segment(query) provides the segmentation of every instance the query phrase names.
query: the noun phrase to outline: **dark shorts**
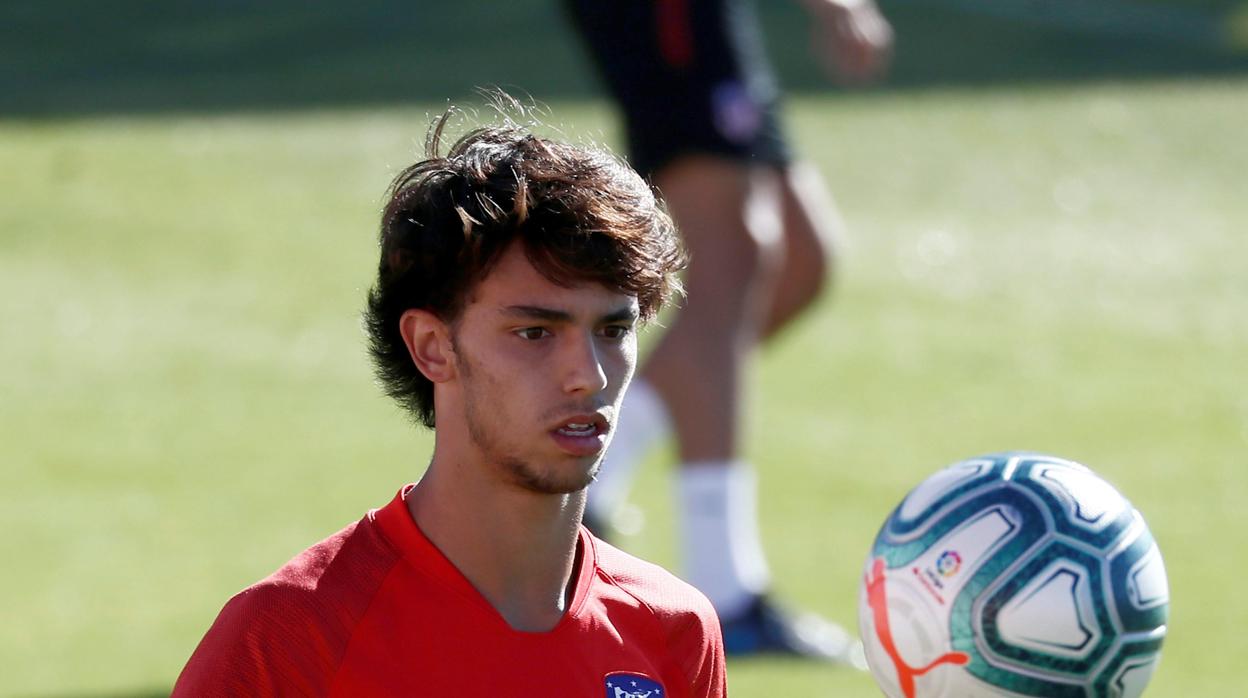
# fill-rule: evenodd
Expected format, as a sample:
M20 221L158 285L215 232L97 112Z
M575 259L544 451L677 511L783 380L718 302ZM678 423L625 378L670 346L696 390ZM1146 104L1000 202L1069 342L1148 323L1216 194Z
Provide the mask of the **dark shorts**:
M624 114L631 164L642 174L651 175L678 156L689 154L714 154L759 164L783 165L789 158L779 119L779 90L764 51L760 26L750 0L567 0L574 24Z

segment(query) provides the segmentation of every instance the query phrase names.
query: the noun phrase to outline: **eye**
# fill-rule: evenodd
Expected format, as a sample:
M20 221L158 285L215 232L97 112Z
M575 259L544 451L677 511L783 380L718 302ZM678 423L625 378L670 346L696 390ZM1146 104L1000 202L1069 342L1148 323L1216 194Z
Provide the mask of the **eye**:
M607 325L601 331L602 335L609 339L622 339L628 335L632 328L627 325Z
M551 334L545 327L527 327L514 331L515 334L525 340L538 340L551 335Z

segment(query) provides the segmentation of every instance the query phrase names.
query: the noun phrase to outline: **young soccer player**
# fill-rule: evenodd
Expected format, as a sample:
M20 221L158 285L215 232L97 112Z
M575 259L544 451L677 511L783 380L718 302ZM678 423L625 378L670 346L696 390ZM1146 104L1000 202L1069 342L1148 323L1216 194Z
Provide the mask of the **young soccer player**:
M820 295L839 218L816 171L791 159L779 120L779 89L764 55L761 30L749 0L567 0L575 23L624 116L633 165L659 186L691 254L687 302L649 358L623 409L622 437L591 492L587 522L604 534L626 496L634 469L650 447L670 432L676 437L681 465L676 475L677 508L688 580L708 595L720 614L728 654L774 652L858 664L857 646L845 631L810 614L792 614L775 603L759 532L754 468L742 458L741 427L748 371L755 348L784 328ZM893 32L872 0L802 0L809 14L817 57L842 83L870 83L887 69Z
M303 552L275 573L229 600L176 682L174 695L487 696L501 695L722 697L726 694L721 635L713 609L701 593L662 570L598 541L580 524L587 491L614 431L621 397L635 370L637 325L654 316L678 285L674 275L685 261L670 220L642 178L609 154L541 138L513 124L475 130L438 155L445 115L431 131L426 159L401 173L391 187L382 222L380 266L365 314L378 374L388 393L436 433L432 457L420 482L402 488L390 503Z

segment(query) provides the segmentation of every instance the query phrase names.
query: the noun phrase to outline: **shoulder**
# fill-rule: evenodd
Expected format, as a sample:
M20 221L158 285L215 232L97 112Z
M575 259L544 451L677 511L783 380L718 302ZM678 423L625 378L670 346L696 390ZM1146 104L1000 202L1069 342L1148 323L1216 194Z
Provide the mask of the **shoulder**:
M720 696L724 690L724 660L721 630L717 616L708 599L696 588L659 566L639 559L600 540L594 538L599 576L606 582L628 595L657 622L662 641L671 656L678 661L698 696Z
M242 591L228 601L190 659L175 687L174 695L230 695L240 688L263 686L302 693L320 694L326 691L356 625L399 555L368 516L299 554L272 575Z
M712 606L705 596L694 587L660 566L636 557L600 540L595 538L599 574L648 607L657 615L663 618L683 618L719 627Z

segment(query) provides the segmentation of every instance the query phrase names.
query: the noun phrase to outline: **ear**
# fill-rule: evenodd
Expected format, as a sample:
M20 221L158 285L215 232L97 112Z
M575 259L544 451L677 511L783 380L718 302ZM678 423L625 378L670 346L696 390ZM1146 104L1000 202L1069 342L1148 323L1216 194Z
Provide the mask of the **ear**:
M399 324L400 333L415 364L424 376L434 383L446 382L456 375L452 343L448 326L436 315L426 310L418 309L409 309L400 317Z

